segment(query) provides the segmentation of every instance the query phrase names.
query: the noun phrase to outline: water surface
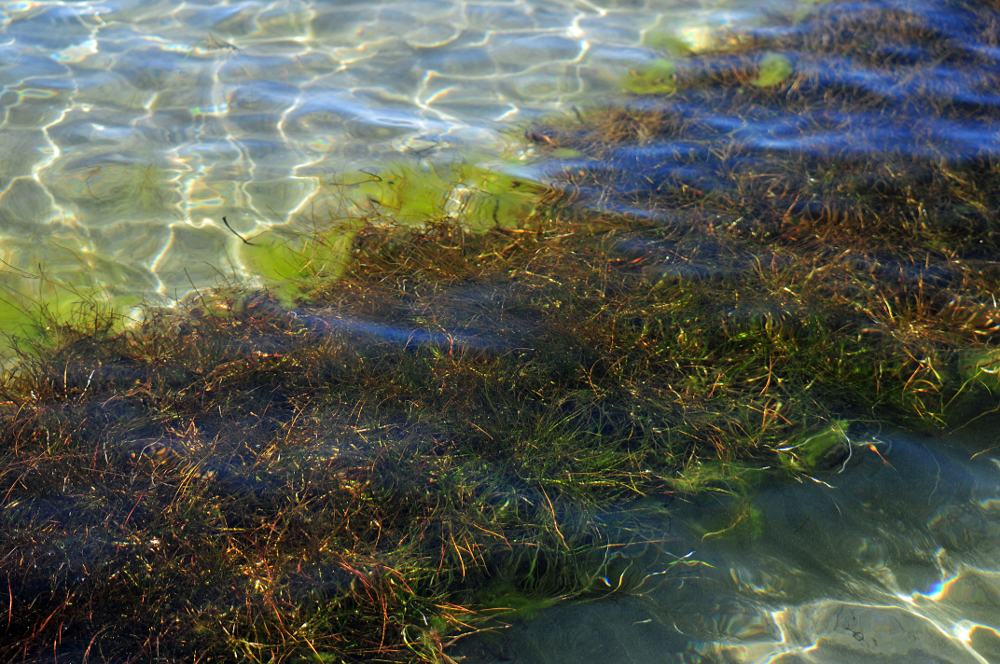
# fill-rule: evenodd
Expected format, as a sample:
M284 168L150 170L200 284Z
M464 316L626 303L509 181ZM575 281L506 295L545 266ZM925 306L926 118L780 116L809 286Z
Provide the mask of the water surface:
M545 181L577 169L621 186L574 189L602 209L623 209L654 218L668 213L647 204L662 183L724 192L719 172L733 165L693 139L737 143L761 154L830 155L876 164L892 149L923 159L994 159L998 151L994 92L988 86L998 55L995 43L974 38L954 5L919 4L914 16L950 30L969 58L936 64L933 52L905 45L876 57L901 62L899 70L871 66L873 54L794 60L822 74L823 86L881 100L867 108L817 107L782 113L765 108L748 118L706 103L629 98L623 105L658 104L699 121L699 132L670 143L624 147L597 161L583 159L536 167L519 123L621 98L623 78L662 57L649 35L667 34L691 54L707 48L731 27L808 32L808 25L776 21L736 4L631 2L313 2L266 3L9 2L0 9L0 254L5 297L21 302L45 301L52 282L71 292L171 303L194 289L257 278L238 253L243 241L273 227L307 229L352 215L381 213L378 200L350 198L351 177L364 169L375 177L399 159L423 169L460 160ZM628 552L638 583L630 595L556 607L491 639L460 641L453 652L471 661L566 662L1000 662L1000 470L995 438L983 429L944 442L899 431L854 441L852 461L836 471L788 484L762 478L750 495L665 501L662 521L649 521L647 535L661 546ZM947 112L927 106L925 124L904 119L922 115L914 100L937 99ZM905 67L922 64L926 76L913 78ZM704 524L714 519L723 526L706 536Z
M875 448L860 446L846 470L797 483L763 484L740 507L752 523L707 538L696 528L721 512L731 524L741 512L732 510L733 500L674 501L664 505L664 521L650 525L649 535L674 555L651 559L645 551L634 552L636 568L648 575L631 596L553 608L533 621L518 624L497 636L455 646L471 662L570 663L579 661L790 664L821 663L853 664L899 662L983 664L1000 660L1000 459L992 452L975 455L984 446L996 446L996 436L984 432L954 437L949 442L899 432L879 437ZM679 555L703 564L670 565Z
M193 289L255 279L237 251L241 241L221 223L223 217L245 238L277 225L306 230L353 213L387 213L363 199L360 210L344 201L347 172L384 168L400 160L427 166L459 160L494 165L524 157L503 131L528 118L620 91L620 79L631 64L654 56L641 45L645 31L663 28L693 40L704 39L708 29L749 15L722 6L697 2L465 1L351 2L143 2L90 0L83 2L7 2L0 11L0 152L0 257L8 264L2 279L27 301L49 297L37 278L71 286L79 292L170 303Z

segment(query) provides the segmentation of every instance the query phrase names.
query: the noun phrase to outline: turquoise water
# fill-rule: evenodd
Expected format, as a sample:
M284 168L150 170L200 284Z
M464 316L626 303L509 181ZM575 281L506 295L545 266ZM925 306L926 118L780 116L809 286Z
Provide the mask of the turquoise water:
M645 31L668 31L696 46L711 39L712 30L752 16L729 5L694 2L590 2L582 0L492 2L424 1L151 2L94 0L83 2L6 2L0 8L0 258L7 264L0 277L21 302L48 301L55 282L84 295L170 304L195 289L256 279L239 254L240 239L277 227L303 231L354 214L383 213L367 197L352 201L351 178L359 168L375 172L401 160L424 168L461 160L496 168L521 164L531 158L504 131L539 114L563 111L621 91L619 82L630 66L654 56L642 43Z
M5 298L43 303L56 283L66 291L171 304L194 289L258 279L239 253L243 241L275 227L302 231L355 214L379 214L378 201L352 195L350 177L363 170L376 174L400 161L425 169L457 161L544 178L531 149L517 140L523 122L620 95L623 75L658 56L642 43L653 33L668 33L694 51L709 47L726 28L761 23L760 4L652 2L407 2L73 2L11 2L0 5L0 254ZM491 639L459 641L452 653L469 661L568 662L1000 662L1000 461L988 426L977 433L938 442L895 431L857 444L845 469L790 485L762 484L742 507L756 525L708 538L695 528L707 514L733 514L732 498L664 504L664 518L642 535L663 545L629 552L639 584L629 596L556 607ZM735 132L764 149L803 150L858 144L866 120L814 116L815 133L796 135L796 120L731 127L723 109L698 109L710 131ZM992 150L993 129L950 124L937 149ZM875 87L889 85L855 64L836 74ZM909 134L882 134L887 141L908 141ZM943 72L940 85L959 80Z

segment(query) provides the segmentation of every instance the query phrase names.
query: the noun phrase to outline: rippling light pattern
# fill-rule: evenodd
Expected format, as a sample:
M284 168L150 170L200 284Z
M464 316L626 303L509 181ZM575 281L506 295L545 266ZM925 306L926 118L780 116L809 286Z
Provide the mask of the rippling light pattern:
M640 45L648 26L707 20L700 3L536 2L411 1L325 2L318 0L147 3L136 0L4 2L0 14L0 257L12 266L5 278L28 299L38 298L38 265L45 265L45 278L76 287L169 302L196 288L252 278L236 251L241 240L220 225L223 214L244 237L277 226L302 227L344 212L335 176L349 169L381 167L389 158L444 162L457 159L499 160L502 124L614 92L629 61L651 57ZM68 251L74 259L56 259Z

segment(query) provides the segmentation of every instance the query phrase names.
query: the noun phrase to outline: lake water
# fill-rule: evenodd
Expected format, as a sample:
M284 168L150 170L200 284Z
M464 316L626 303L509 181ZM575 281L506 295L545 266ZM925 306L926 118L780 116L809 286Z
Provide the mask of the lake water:
M379 169L400 160L427 165L462 160L491 166L525 159L503 134L514 123L620 92L620 79L632 65L654 57L641 43L645 31L668 29L698 45L713 29L750 16L731 4L680 2L497 1L321 2L112 2L6 2L0 10L0 84L0 256L7 265L0 277L23 301L46 300L45 281L72 285L79 293L171 303L193 289L254 279L237 250L241 242L222 222L247 238L277 225L303 230L353 211L344 201L346 175L361 169Z
M705 47L722 27L762 23L760 3L557 1L469 2L408 0L404 2L5 2L0 7L0 254L5 299L22 303L45 302L54 283L59 291L168 303L222 282L253 283L256 275L240 259L241 240L278 226L301 230L371 208L372 200L351 200L349 177L363 170L376 174L402 160L421 168L458 160L544 179L518 135L526 121L621 94L621 77L657 56L642 43L650 32L669 32L693 51ZM732 509L732 497L665 505L663 523L649 523L649 538L665 542L660 549L628 552L642 581L630 596L555 607L493 639L461 640L452 653L473 662L860 662L1000 662L1000 459L993 434L981 432L938 442L895 431L857 446L845 469L796 484L762 484L748 501L758 526L717 537L697 536L692 524ZM950 124L939 142L956 150L994 150L995 135ZM817 144L793 143L784 126L772 128L767 149L813 149ZM850 144L854 123L812 138Z
M704 564L669 566L675 558L636 554L635 569L649 575L631 596L557 607L494 638L459 645L456 652L472 662L542 664L600 661L632 664L641 662L794 664L989 663L1000 661L1000 464L993 451L970 458L978 451L994 446L994 435L967 435L945 442L896 433L879 438L878 453L862 447L844 472L793 484L762 485L750 499L761 525L719 537L703 537L690 527L715 511L729 510L732 501L703 500L693 505L669 504L670 516L647 533L676 556L690 555Z

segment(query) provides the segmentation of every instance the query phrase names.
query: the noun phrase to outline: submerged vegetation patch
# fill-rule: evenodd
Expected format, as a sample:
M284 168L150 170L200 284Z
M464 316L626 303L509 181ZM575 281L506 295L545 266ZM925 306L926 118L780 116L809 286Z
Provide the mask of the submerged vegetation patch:
M555 601L643 590L672 576L664 565L698 565L685 551L674 551L663 517L677 498L713 491L730 499L691 530L703 538L755 538L765 531L753 489L761 480L837 473L863 454L881 455L871 436L881 425L932 428L963 422L994 406L1000 356L995 349L1000 168L988 138L956 143L956 126L978 135L1000 118L989 98L945 96L932 83L938 66L991 77L993 28L959 43L952 24L879 4L821 5L783 25L729 36L716 51L679 56L674 47L627 102L528 129L528 137L560 159L549 171L555 191L463 166L451 173L371 172L348 182L370 206L343 236L242 236L244 258L272 289L199 292L175 310L148 308L141 323L128 327L98 307L70 322L50 320L44 347L27 348L0 383L0 571L8 583L8 611L0 616L0 659L99 661L447 661L455 638L531 616ZM963 3L949 15L987 20L996 7ZM847 77L836 63L868 57L866 77Z
M990 353L1000 319L996 305L1000 166L1000 106L994 94L1000 79L998 8L994 2L926 2L906 6L867 2L819 4L754 28L718 33L713 47L695 53L676 47L677 40L655 35L646 41L662 51L647 68L634 68L623 85L634 94L583 114L531 127L526 134L542 153L575 155L545 167L550 181L592 212L640 217L661 229L662 238L636 248L636 260L651 262L662 286L697 293L713 281L717 308L685 310L687 325L723 325L747 315L776 330L801 350L817 343L811 357L882 356L875 367L884 404L891 401L905 419L944 422L974 384L987 385L994 370ZM906 385L905 391L885 401L893 385ZM879 403L859 391L856 403Z
M842 332L859 315L846 304L821 312L796 311L778 258L723 277L667 269L692 229L618 219L561 220L536 217L517 229L472 234L449 222L418 231L364 226L356 236L350 265L342 277L291 308L260 292L199 293L184 312L151 310L143 324L121 333L99 317L90 329L66 328L56 349L25 361L3 381L0 476L6 490L0 522L8 546L2 565L11 585L4 655L50 650L111 661L137 653L177 659L273 661L290 657L444 661L443 644L504 616L525 617L556 599L623 592L642 583L646 573L626 554L652 545L669 557L670 540L656 519L675 495L728 487L755 466L774 465L795 474L842 468L854 446L840 418L911 418L925 401L956 392L959 384L909 378L924 365L890 335ZM705 537L757 532L746 490L736 493L735 516L700 526ZM719 245L713 255L737 262L737 248ZM939 334L974 335L966 328L941 326ZM739 299L740 284L749 284L757 300ZM795 310L797 323L774 316Z

